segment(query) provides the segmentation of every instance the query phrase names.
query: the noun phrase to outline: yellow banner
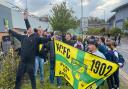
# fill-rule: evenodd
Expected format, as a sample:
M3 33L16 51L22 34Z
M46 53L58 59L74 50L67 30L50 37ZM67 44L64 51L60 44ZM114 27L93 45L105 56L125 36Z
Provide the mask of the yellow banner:
M55 76L61 76L65 78L71 85L74 89L96 89L105 79L111 75L117 70L118 66L118 65L100 57L96 56L86 52L80 50L64 43L57 40L54 40L55 50L56 61L55 68Z

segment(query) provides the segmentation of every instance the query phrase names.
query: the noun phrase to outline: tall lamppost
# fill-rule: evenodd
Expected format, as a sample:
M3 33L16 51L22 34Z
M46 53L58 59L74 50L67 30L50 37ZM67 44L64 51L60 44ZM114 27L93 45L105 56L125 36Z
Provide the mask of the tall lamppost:
M99 9L103 11L104 19L104 27L107 28L105 27L106 23L106 13L104 9Z
M28 11L28 1L26 0L26 9L24 10Z
M83 25L82 20L83 22L82 18L83 20L83 0L81 0L81 17L80 22L80 26L82 33L82 37L84 34Z

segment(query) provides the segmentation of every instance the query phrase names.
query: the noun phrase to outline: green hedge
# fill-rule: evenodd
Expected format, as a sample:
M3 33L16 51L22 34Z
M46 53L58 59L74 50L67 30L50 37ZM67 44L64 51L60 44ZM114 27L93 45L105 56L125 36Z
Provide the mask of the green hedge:
M122 30L118 28L113 28L109 30L109 32L108 30L109 34L114 35L122 34Z
M101 34L102 29L87 29L89 30L85 33L88 35L97 35Z
M19 61L19 57L17 56L12 56L11 52L10 54L9 52L8 55L4 56L0 56L0 68L1 66L0 71L0 89L14 89L16 74L16 72Z
M122 30L118 28L114 28L107 30L109 29L100 29L94 28L96 29L88 29L88 31L86 31L86 34L89 35L102 35L110 33L108 34L112 35L116 35L120 34L118 33L123 34Z

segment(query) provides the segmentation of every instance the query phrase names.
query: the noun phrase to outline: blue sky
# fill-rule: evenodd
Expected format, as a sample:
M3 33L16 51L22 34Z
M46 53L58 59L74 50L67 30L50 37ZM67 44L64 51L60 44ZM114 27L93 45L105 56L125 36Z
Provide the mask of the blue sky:
M105 17L106 19L112 16L112 14L115 14L110 11L117 7L123 4L128 3L128 0L83 0L84 12L84 17L92 16L102 18L104 18L104 14L105 12ZM50 10L51 10L53 5L50 5L50 3L55 4L59 4L64 1L68 2L67 3L67 6L70 8L74 8L72 9L76 12L74 13L79 19L81 15L80 12L81 14L81 0L29 0L27 1L28 3L28 7L29 11L35 15L40 16L44 16L50 14ZM22 8L25 8L26 6L26 0L0 0L0 3L4 3L6 5L4 1L8 1L15 4L16 5Z

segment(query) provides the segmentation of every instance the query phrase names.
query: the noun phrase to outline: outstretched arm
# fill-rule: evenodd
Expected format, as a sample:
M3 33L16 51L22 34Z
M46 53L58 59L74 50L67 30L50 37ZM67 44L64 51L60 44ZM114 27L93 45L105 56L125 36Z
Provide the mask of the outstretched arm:
M28 20L29 19L24 19L27 30L32 27L30 25L30 24Z
M24 19L27 30L30 28L31 28L30 24L28 20L28 12L26 10L24 13Z
M9 34L10 34L15 37L21 42L24 36L15 32L16 31L10 30L9 29Z

